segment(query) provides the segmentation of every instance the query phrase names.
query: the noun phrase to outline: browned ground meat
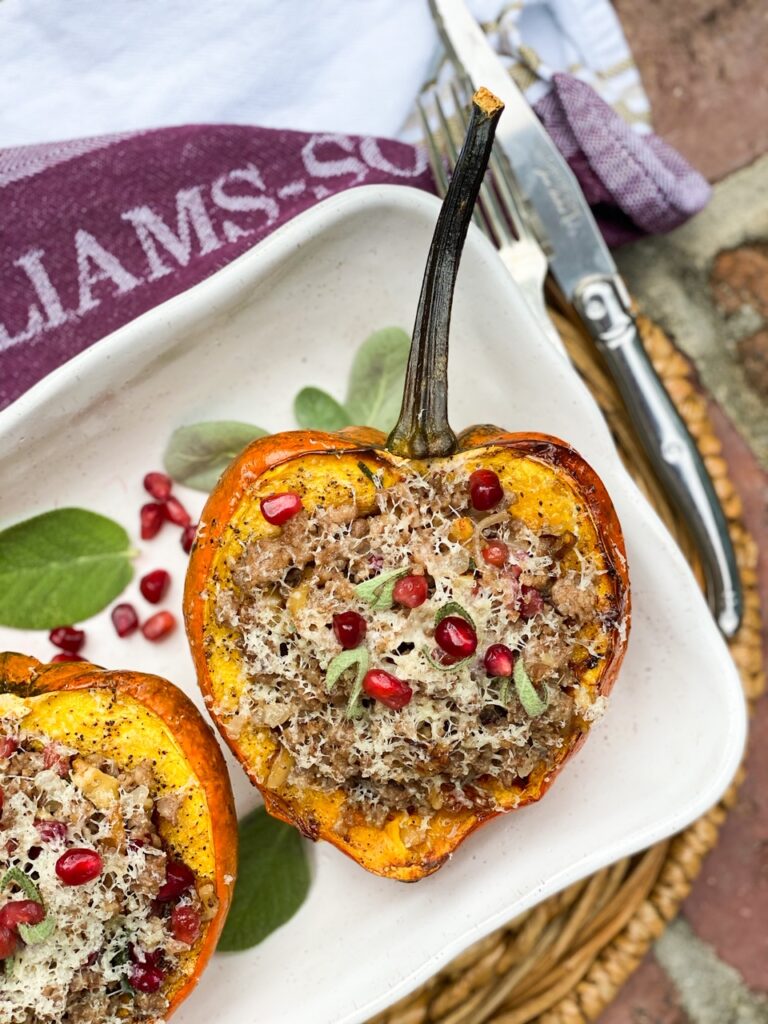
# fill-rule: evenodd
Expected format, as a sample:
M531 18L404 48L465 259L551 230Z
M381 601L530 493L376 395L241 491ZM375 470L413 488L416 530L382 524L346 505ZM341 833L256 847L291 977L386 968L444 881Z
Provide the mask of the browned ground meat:
M380 824L397 809L428 814L442 806L483 806L490 798L481 786L490 776L509 786L539 766L553 764L574 716L575 676L570 667L581 626L598 616L598 603L589 577L575 571L579 540L571 533L534 532L514 514L514 494L490 515L471 508L466 481L435 468L423 477L412 477L379 492L375 512L358 517L353 506L300 512L274 537L247 540L232 567L233 589L218 592L218 620L234 629L251 685L231 721L234 730L248 720L273 729L292 759L291 778L328 790L343 789L348 797L340 828L360 814ZM366 619L370 663L410 682L414 698L397 712L365 697L358 717L347 714L353 671L344 675L329 694L325 671L340 649L331 628L334 613L353 609ZM433 662L435 613L452 601L470 610L482 642L475 656L446 672ZM355 589L361 582L402 567L429 580L429 599L413 610L399 605L374 611ZM491 643L504 643L516 652L547 707L534 718L527 713L511 681L489 679L481 654ZM508 545L509 561L503 568L486 563L482 551L492 538Z

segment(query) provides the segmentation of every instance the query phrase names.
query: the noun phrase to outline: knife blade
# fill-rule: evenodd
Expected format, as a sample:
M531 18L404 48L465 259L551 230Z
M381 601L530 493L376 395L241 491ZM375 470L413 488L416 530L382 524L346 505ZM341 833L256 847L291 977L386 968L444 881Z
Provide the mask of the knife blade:
M635 430L658 476L697 546L704 571L709 605L724 636L731 637L739 630L743 608L741 583L727 522L701 455L651 363L641 339L631 307L629 294L573 173L462 0L429 0L433 17L448 54L458 71L470 79L473 87L486 86L504 102L506 108L495 134L521 195L528 226L547 255L550 271L566 300L571 303L598 348L620 392Z

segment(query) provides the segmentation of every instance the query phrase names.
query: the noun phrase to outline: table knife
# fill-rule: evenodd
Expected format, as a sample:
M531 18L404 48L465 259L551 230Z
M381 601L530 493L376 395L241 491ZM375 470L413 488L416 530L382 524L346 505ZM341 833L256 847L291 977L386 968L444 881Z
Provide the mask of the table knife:
M589 332L618 388L639 439L678 514L683 518L698 550L704 570L708 603L723 635L731 638L738 630L742 615L742 591L736 559L727 523L702 456L653 367L643 345L631 307L630 296L598 228L576 178L462 0L429 0L435 22L450 59L474 87L486 86L506 104L496 135L523 200L530 227L548 257L550 274Z

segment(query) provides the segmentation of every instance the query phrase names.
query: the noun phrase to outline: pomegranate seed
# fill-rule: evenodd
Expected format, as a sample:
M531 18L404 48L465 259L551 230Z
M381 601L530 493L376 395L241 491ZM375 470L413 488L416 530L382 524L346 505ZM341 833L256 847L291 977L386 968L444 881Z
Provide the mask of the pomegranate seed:
M474 629L467 621L459 616L448 616L441 620L435 631L435 640L439 647L452 657L465 658L473 654L477 646L477 636Z
M68 773L70 768L70 759L68 755L62 753L55 744L49 744L44 747L43 754L43 764L45 769L53 770L57 774L62 777Z
M447 667L454 665L457 661L462 660L448 654L439 648L434 648L431 652L432 659L442 666Z
M169 861L166 866L166 880L158 891L156 899L162 902L170 902L178 899L194 885L195 879L194 873L187 865L180 861Z
M303 507L300 495L295 492L280 492L261 499L260 505L262 514L269 524L280 526L298 513Z
M101 856L94 850L83 848L75 848L67 851L57 860L55 867L56 874L65 885L74 886L85 884L99 877L103 869L103 862Z
M175 939L188 945L193 945L198 939L201 929L201 916L198 910L190 906L175 906L171 915L171 929Z
M18 740L13 737L0 737L0 758L9 758L18 748Z
M80 654L64 651L66 652L61 652L55 655L51 658L49 663L78 662L82 662L87 660Z
M146 491L159 502L164 502L170 497L172 488L172 481L166 474L159 472L151 472L146 474L143 480L143 485Z
M189 525L191 521L191 517L179 500L172 496L167 499L163 505L165 516L170 522L181 527L185 527Z
M397 580L393 590L393 599L395 603L410 608L417 608L426 601L428 594L428 583L425 577L420 575L409 575Z
M478 510L485 511L495 507L503 499L503 490L498 476L494 471L486 469L480 469L473 472L469 478L470 494L473 507Z
M509 548L503 541L495 539L488 542L482 549L482 557L485 562L496 567L503 567L507 561L509 554Z
M49 634L49 639L54 645L65 651L75 653L79 651L84 644L86 633L82 630L76 629L70 626L62 626L52 630Z
M19 924L28 924L33 925L38 924L45 918L45 911L41 903L34 900L25 899L8 902L0 910L0 927L5 927L17 931Z
M43 842L51 842L62 841L66 839L68 834L68 828L66 824L60 821L43 819L35 819L34 823L40 837Z
M169 573L162 569L158 569L151 572L142 577L139 584L141 593L149 603L157 604L161 601L170 586L171 578Z
M161 987L165 978L165 972L160 968L147 963L135 964L131 971L129 979L131 986L136 990L143 993L156 993Z
M352 649L359 646L366 633L367 627L365 619L355 611L347 611L333 615L333 632L343 649Z
M13 956L16 950L18 941L17 937L13 930L7 927L0 925L0 961Z
M123 638L135 632L139 625L139 621L138 616L133 606L129 603L120 603L112 609L111 616L114 627L119 637Z
M520 612L523 619L529 619L542 610L544 604L543 597L537 589L526 585L522 585L521 590Z
M141 539L146 540L152 539L157 535L161 528L165 519L165 510L164 505L157 503L147 503L142 506L140 512L140 531Z
M484 658L484 666L489 676L496 677L510 677L513 673L515 657L514 653L508 646L498 643L490 646L487 651Z
M367 672L363 680L363 689L367 695L393 709L398 710L403 708L411 701L413 694L411 686L386 671L373 669Z
M168 611L160 611L149 618L142 627L142 632L145 638L153 642L159 641L172 632L176 625L176 620L173 614Z
M185 553L189 553L196 538L197 531L199 524L195 523L191 523L186 526L183 529L181 537L181 545Z

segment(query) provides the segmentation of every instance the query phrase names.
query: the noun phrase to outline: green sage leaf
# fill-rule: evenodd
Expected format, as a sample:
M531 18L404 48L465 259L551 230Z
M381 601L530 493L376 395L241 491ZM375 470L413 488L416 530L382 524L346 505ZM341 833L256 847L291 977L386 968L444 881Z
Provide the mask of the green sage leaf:
M294 401L294 415L298 424L305 429L313 429L334 432L342 429L353 422L345 408L328 393L316 387L305 387L297 395Z
M393 595L394 587L398 579L410 573L410 568L404 568L385 571L377 576L356 585L355 590L359 598L370 604L373 610L389 610L393 605Z
M449 616L457 616L463 618L476 631L476 627L474 621L469 613L458 602L450 601L439 609L435 616L435 625L437 625L445 618Z
M294 828L268 815L263 808L258 808L239 822L239 868L232 905L218 947L220 951L240 951L256 945L293 916L305 900L310 884L310 874L303 841Z
M44 920L34 925L22 923L18 925L18 931L20 936L27 945L37 945L47 940L53 933L56 927L54 919L48 915Z
M226 467L252 441L267 434L262 428L238 421L205 421L177 428L172 434L164 454L164 465L167 473L177 482L207 493L211 491Z
M442 665L435 659L427 646L423 646L422 652L431 666L438 671L443 672L453 672L459 669L471 660L471 656L460 660L450 665Z
M36 902L42 903L42 897L38 889L34 883L22 870L17 867L12 867L5 873L0 881L0 891L6 889L9 885L14 884L22 891L27 898Z
M540 697L524 666L522 657L517 657L513 672L513 678L517 694L526 713L532 718L537 717L545 711L548 705L548 693L546 700Z
M345 407L353 423L377 428L388 433L394 426L401 407L406 369L410 348L410 338L402 328L390 327L376 332L366 339L358 350L351 370Z
M358 665L358 675L363 676L368 669L369 655L367 648L362 646L352 649L343 651L332 659L326 671L326 690L330 693L341 675L351 667Z
M133 555L128 535L120 525L105 517L83 509L65 508L42 514L14 525L0 533L0 624L20 629L50 629L63 624L86 620L103 609L125 588L132 576L131 559Z

